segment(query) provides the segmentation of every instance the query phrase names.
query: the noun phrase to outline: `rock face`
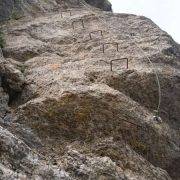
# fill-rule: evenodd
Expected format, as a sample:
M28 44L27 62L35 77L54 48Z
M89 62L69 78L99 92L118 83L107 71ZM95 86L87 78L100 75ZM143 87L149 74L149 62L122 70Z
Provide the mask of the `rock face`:
M67 0L65 1L55 0L12 0L1 0L0 3L0 22L5 20L12 19L16 20L21 18L25 16L35 16L39 14L40 13L45 13L49 12L56 11L61 8L67 8L70 6L79 4L79 0ZM111 4L106 0L86 0L86 2L94 6L102 9L106 11L112 11L111 6Z
M25 15L34 15L40 12L47 12L52 10L58 5L55 0L50 1L38 0L1 0L0 3L0 21L11 19L17 19L21 18Z
M2 27L5 43L0 59L0 179L46 179L105 180L133 180L178 180L180 176L179 171L180 161L180 47L173 39L150 20L144 17L126 14L115 14L97 9L81 1L45 1L41 0L35 1L24 1L19 1L22 6L17 5L17 1L8 2L8 7L12 6L16 8L18 12L23 12L23 16L3 23ZM103 8L107 5L105 1L91 1L92 5ZM161 98L159 114L160 118L154 118L155 112L159 103L159 96ZM5 11L10 12L5 4L8 1L2 1ZM159 78L161 96L158 88L156 74Z
M96 7L99 8L103 9L105 11L112 11L112 7L110 2L107 0L84 0L91 5Z

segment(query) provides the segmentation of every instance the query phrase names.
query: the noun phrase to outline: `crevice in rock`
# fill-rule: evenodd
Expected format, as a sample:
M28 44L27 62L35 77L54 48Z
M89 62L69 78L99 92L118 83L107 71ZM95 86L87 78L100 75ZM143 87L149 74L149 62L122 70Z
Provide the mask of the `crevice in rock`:
M5 75L2 75L2 79L1 77L2 81L2 86L4 90L9 96L9 100L8 105L11 106L19 99L21 95L21 91L17 91L11 88L8 83L6 78Z

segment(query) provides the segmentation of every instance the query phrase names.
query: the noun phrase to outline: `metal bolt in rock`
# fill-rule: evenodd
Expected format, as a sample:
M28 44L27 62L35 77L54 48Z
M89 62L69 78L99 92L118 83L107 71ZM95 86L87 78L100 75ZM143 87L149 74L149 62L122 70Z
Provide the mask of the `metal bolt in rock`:
M155 121L159 123L162 123L162 120L160 116L159 115L159 110L154 110L154 114L155 114L153 117L153 121Z

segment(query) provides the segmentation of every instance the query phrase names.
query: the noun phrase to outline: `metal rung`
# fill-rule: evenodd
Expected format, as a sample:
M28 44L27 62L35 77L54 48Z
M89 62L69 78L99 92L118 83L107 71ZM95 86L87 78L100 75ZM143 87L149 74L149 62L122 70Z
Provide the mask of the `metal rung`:
M128 58L122 58L118 59L115 59L110 61L111 71L113 71L113 62L115 61L119 61L126 60L126 67L128 70L129 66L129 62Z
M78 19L80 20L76 20L71 23L73 24L71 24L73 29L75 29L75 23L81 22L81 24L84 30L85 27L84 22L84 20L82 19Z
M109 62L103 60L99 60L104 62L106 62L104 63L110 64L110 70L113 71L113 62L116 61L121 61L126 60L126 67L128 70L129 66L129 62L128 58L122 58L118 59L114 59Z
M65 11L61 11L61 18L63 18L63 13L65 13L69 12L69 15L72 16L72 12L69 10Z
M101 46L103 46L103 53L105 53L105 45L115 45L118 52L119 50L119 43L115 42L111 42L113 43L105 43Z
M92 40L92 34L99 33L100 33L101 37L103 37L103 31L101 30L95 30L97 31L93 31L89 33L90 40Z

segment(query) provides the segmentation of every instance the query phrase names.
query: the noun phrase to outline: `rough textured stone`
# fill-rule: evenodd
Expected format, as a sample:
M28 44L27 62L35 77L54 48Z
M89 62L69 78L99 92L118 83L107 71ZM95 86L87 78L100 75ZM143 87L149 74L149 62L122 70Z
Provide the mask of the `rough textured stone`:
M8 109L8 105L9 97L7 93L6 94L1 86L0 89L0 118L3 118L6 113L7 109Z
M26 0L22 1L23 17L18 20L12 20L2 25L2 30L6 41L0 63L1 82L0 87L0 126L0 169L3 179L16 179L20 176L31 179L107 179L164 180L168 179L178 180L180 176L178 169L180 165L180 132L180 93L179 89L180 79L180 47L173 39L150 20L144 17L126 14L114 14L110 12L104 12L90 6L78 6L77 1L32 1L28 4ZM153 117L158 104L158 89L156 79L155 70L158 74L162 92L160 110L161 122L156 121ZM111 68L111 60L128 57L129 65L126 69L127 61L114 61ZM103 44L119 42L119 49L113 44L106 44L104 54L102 50ZM98 6L100 1L92 1L94 6ZM102 37L97 30L102 30ZM80 18L84 23L84 29L81 23Z
M0 3L0 22L3 21L11 19L16 20L23 18L25 16L33 16L38 14L39 13L45 13L58 10L58 8L62 8L62 7L66 8L69 6L75 6L79 5L79 1L77 0L65 0L61 1L57 0L46 0L48 1L42 0L1 0ZM106 11L111 11L111 4L106 0L95 0L91 1L87 0L85 1L92 5L102 9Z
M67 173L60 169L57 166L53 166L49 161L49 164L46 164L46 161L42 159L42 156L32 149L21 140L17 137L12 134L4 128L0 127L0 162L1 160L0 167L1 179L17 179L21 178L30 179L61 179L61 177L65 179L69 179L69 177Z
M105 11L112 11L111 3L107 0L97 0L99 1L95 0L84 0L91 5L95 6L95 7L103 9Z

